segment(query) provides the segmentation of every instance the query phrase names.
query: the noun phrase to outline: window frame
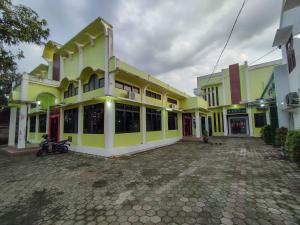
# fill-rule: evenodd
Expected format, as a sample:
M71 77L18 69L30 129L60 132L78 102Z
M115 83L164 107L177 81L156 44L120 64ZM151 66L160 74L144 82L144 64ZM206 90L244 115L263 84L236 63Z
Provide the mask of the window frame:
M262 113L254 113L254 124L255 128L261 128L265 126L266 125L267 125L266 113L264 112ZM264 120L263 122L265 123L261 124L256 124L258 123L257 120L258 119L257 116L260 116L263 115L263 120ZM258 121L261 122L263 121Z
M95 104L89 105L84 106L83 113L84 116L83 121L83 133L86 134L104 134L104 103L99 103Z
M94 73L90 75L88 82L83 85L83 93L84 93L96 90L104 87L105 85L104 77L100 77L100 79L96 73Z
M127 91L131 91L136 93L139 94L140 94L140 88L127 83L126 83L119 81L115 81L115 88Z
M29 132L33 133L36 132L36 115L31 115L30 118L30 125Z
M293 35L291 35L287 42L285 46L286 48L286 52L288 64L288 69L290 74L293 71L296 66L296 61L294 48L293 43Z
M78 108L70 108L72 109L68 109L64 110L64 127L63 132L66 133L78 133ZM67 122L66 120L66 116L70 116L70 119L69 117ZM73 126L72 124L73 122ZM72 115L73 114L75 115Z
M46 132L47 116L46 114L40 114L39 117L39 133L44 133Z
M146 108L146 130L147 132L156 131L161 131L162 129L162 125L161 112L160 108L159 110L152 108Z
M167 101L169 103L178 105L177 104L177 100L169 97L168 96Z
M178 130L178 113L176 112L168 112L168 130ZM171 122L174 122L174 124L171 124ZM170 126L171 125L173 126Z
M115 103L115 132L116 134L129 133L139 133L141 128L141 120L140 118L141 114L140 110L140 106L131 105L119 103Z

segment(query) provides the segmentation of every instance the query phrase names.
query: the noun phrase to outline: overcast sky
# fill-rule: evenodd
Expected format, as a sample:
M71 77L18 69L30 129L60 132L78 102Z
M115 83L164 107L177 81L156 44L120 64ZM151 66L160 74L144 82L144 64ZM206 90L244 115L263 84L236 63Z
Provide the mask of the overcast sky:
M97 17L102 17L114 26L114 54L125 61L190 94L196 86L196 77L210 73L225 42L235 18L242 4L242 0L140 0L54 0L13 0L16 5L20 3L30 7L47 20L50 31L49 39L63 44L67 41ZM221 59L218 71L230 64L237 63L242 63L246 60L250 62L260 57L271 49L274 35L279 23L281 0L248 0L237 24L229 44ZM41 56L43 47L30 45L22 47L26 58L19 62L19 70L29 72L40 63L45 63ZM260 61L261 62L277 59L281 57L280 51L276 51L267 57Z

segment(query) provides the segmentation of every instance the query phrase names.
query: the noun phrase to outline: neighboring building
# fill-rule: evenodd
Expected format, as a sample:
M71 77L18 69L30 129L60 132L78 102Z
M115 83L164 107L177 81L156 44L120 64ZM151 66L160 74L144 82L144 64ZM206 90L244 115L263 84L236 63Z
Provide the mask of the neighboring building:
M279 126L283 126L292 130L300 128L300 106L299 102L300 86L300 0L284 0L282 6L280 24L279 28L276 32L273 44L273 46L278 46L282 51L283 65L274 68L273 75L274 80L273 80L276 92L276 98L278 109L278 114Z
M274 67L281 64L281 60L274 61L252 66L248 66L246 61L244 65L234 64L229 66L229 68L224 69L220 72L211 75L201 76L197 78L197 89L195 89L195 94L203 96L208 103L208 107L210 111L209 116L208 123L210 135L221 136L233 135L256 136L256 137L260 136L260 130L264 125L272 123L276 124L276 118L274 118L274 109L267 109L264 101L260 99L263 92L271 76L272 71Z
M87 153L106 156L117 155L140 151L173 143L179 140L184 136L191 136L200 137L201 133L200 117L207 114L207 103L202 97L192 97L125 63L113 55L113 37L112 26L102 19L98 18L63 45L50 41L44 46L43 57L49 65L41 64L28 74L24 74L19 82L14 85L10 98L11 111L9 133L9 145L26 148L26 141L36 143L41 141L41 136L46 133L55 141L72 137L72 150Z

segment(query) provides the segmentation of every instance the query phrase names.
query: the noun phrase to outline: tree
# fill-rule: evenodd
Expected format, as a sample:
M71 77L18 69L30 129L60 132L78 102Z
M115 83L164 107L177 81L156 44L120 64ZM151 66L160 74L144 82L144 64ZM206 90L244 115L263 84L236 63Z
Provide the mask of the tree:
M40 45L48 38L49 34L49 30L47 27L47 21L44 19L40 19L38 15L35 11L30 8L23 5L13 5L11 0L0 0L0 109L7 104L7 97L11 90L11 86L13 81L17 80L21 76L17 72L17 65L16 61L24 57L23 52L19 49L13 51L13 47L18 47L19 44L24 43L30 43Z

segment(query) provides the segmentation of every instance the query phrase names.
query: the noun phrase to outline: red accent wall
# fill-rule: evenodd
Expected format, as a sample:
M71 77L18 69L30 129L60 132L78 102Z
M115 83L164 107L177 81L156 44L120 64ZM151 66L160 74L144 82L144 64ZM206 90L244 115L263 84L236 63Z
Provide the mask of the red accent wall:
M231 98L232 104L239 104L241 100L241 95L240 82L239 65L240 64L234 64L229 66L230 83L231 91Z

